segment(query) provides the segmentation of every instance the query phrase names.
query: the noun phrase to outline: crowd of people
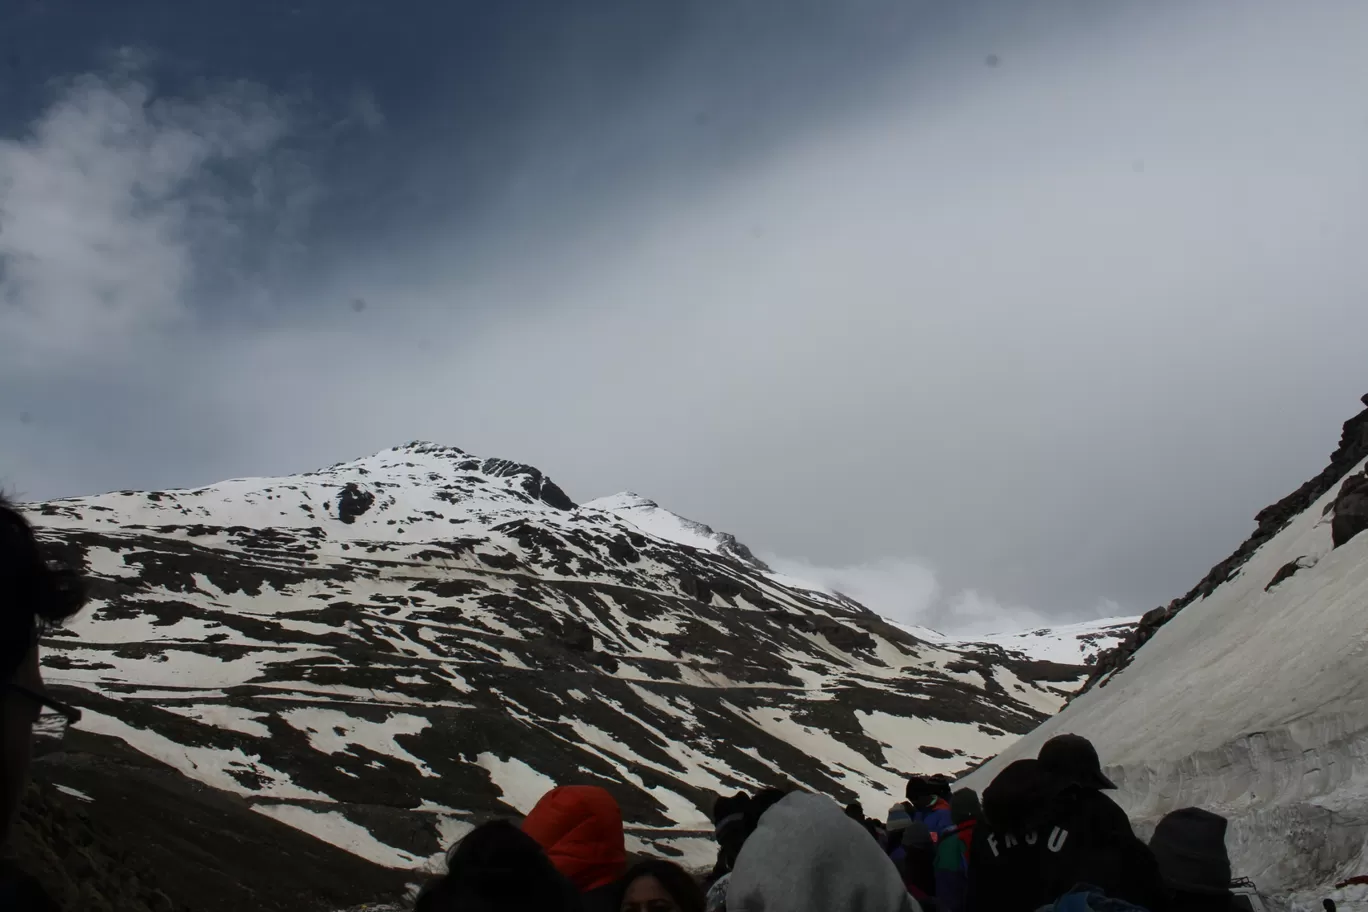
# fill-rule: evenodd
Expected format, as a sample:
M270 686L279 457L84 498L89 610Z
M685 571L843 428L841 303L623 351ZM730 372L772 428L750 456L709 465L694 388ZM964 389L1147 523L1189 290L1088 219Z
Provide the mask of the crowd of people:
M1195 807L1176 811L1161 820L1148 844L1137 838L1125 812L1104 793L1112 788L1091 742L1066 734L1047 742L1036 757L1006 766L980 796L941 777L912 777L904 797L881 821L868 819L857 803L842 809L829 797L790 787L718 797L713 809L717 862L703 878L666 859L646 859L630 866L620 806L607 789L591 785L565 785L548 792L520 823L500 819L476 827L448 852L446 872L425 885L416 900L417 912L870 912L1133 912L1235 912L1223 818ZM45 692L38 662L38 639L44 627L73 615L86 600L79 575L48 560L23 515L0 499L0 674L6 682L0 773L0 838L8 836L23 792L39 715L70 721L77 713ZM54 909L34 880L0 861L0 909L24 912Z
M1164 817L1148 844L1137 838L1124 811L1104 793L1115 786L1104 776L1093 744L1074 734L1049 740L1037 757L1009 764L979 797L969 789L954 790L944 777L911 777L904 797L882 822L866 818L858 802L842 809L829 797L790 787L718 797L712 810L718 856L710 873L700 879L670 860L650 859L629 867L620 809L609 791L599 786L567 785L549 791L520 824L498 820L475 829L450 851L448 872L426 886L416 902L419 912L554 909L563 912L1041 912L1236 912L1223 817L1193 807Z

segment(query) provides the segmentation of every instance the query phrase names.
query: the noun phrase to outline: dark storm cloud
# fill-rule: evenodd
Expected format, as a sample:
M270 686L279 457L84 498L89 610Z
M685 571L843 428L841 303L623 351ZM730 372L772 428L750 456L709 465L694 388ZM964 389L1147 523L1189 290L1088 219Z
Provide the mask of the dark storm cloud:
M0 104L0 259L0 445L9 481L33 497L304 470L420 437L537 463L581 499L631 487L896 614L963 630L1144 609L1182 592L1247 532L1253 512L1316 472L1368 380L1363 364L1365 199L1364 10L1354 3L1175 4L911 4L861 3L423 4L399 12L369 4L122 6L124 15L82 20L71 3L29 6L26 45L53 49Z

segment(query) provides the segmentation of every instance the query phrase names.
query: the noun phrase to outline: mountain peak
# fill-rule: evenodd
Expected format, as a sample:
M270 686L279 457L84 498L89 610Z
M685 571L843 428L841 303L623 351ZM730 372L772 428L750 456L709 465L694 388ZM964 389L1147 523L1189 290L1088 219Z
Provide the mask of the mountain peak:
M630 491L625 491L591 501L583 505L584 509L597 510L613 514L649 534L690 547L726 555L762 572L769 572L770 568L755 556L751 550L729 533L719 532L707 525L687 518L661 507L657 502Z
M418 454L446 456L457 458L466 458L472 455L458 447L446 445L424 440L414 440L402 445L392 448L392 452L405 452Z

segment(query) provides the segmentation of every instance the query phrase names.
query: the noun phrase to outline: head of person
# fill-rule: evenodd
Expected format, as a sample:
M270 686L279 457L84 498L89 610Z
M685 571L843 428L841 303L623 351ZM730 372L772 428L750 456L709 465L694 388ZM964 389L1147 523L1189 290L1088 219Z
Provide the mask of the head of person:
M1038 755L1038 759L1045 769L1057 778L1079 788L1099 790L1111 790L1117 787L1102 771L1099 756L1095 747L1088 739L1076 734L1064 734L1052 738L1043 745Z
M426 885L415 903L415 912L576 912L581 912L580 897L573 885L559 873L536 841L509 822L500 820L485 824L470 832L448 854L448 874Z
M752 800L750 795L742 791L730 796L719 796L714 803L712 815L715 837L720 845L736 842L738 836L744 832L744 827L746 812Z
M40 671L38 639L43 630L72 616L85 603L85 590L79 573L48 559L28 522L12 504L0 497L0 680L4 682L2 731L4 743L0 744L0 843L7 837L26 783L34 745L34 728L45 711L69 712L47 694Z
M987 822L993 829L1006 832L1025 833L1036 829L1048 816L1069 783L1054 776L1039 760L1027 758L1015 761L1003 769L983 793L982 810Z
M949 802L952 822L957 825L978 819L982 814L979 797L972 789L963 789L953 792Z
M931 779L923 776L913 776L908 779L905 789L905 796L908 804L915 810L924 810L932 808L938 799L938 784Z
M890 846L900 844L902 833L912 824L912 818L907 809L906 805L899 803L890 808L886 821L885 830Z
M677 864L662 860L646 860L632 867L622 879L619 912L704 912L707 898L697 880Z
M715 869L716 873L724 873L730 870L747 834L746 825L746 812L752 800L746 792L739 792L732 796L719 796L714 803L712 818L714 826L714 834L719 847L718 858L719 868Z
M560 786L545 794L523 821L522 830L539 844L556 868L580 890L586 892L611 885L621 877L626 868L625 839L620 808L610 793L598 786Z
M915 821L902 831L901 846L910 851L931 851L933 847L932 835L927 825L921 821Z
M892 861L830 797L794 791L781 799L762 815L738 858L729 883L726 905L731 912L919 912L917 902L909 895Z
M1170 813L1159 822L1148 845L1157 862L1165 886L1170 893L1191 899L1205 898L1204 906L1223 907L1229 903L1232 868L1225 840L1228 821L1224 817L1199 808L1184 808ZM1195 904L1187 901L1189 907Z
M853 820L863 822L865 818L863 807L861 802L857 800L846 806L845 810L845 814Z

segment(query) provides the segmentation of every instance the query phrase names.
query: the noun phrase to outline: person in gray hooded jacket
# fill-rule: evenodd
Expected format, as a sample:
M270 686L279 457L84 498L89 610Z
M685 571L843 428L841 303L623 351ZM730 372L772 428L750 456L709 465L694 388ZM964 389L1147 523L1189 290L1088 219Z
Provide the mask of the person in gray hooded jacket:
M920 906L908 893L892 861L856 822L850 819L833 800L825 796L794 791L765 812L739 854L730 878L726 907L729 912L921 912Z

